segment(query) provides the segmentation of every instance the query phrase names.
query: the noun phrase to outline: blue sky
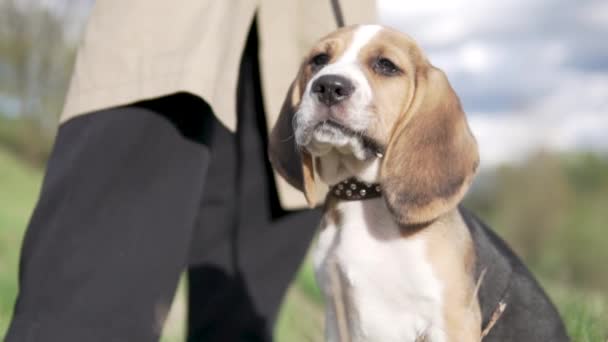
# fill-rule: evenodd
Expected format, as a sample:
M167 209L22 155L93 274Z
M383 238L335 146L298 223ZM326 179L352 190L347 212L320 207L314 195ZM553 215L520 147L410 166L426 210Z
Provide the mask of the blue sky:
M428 0L420 1L380 0L378 4L381 22L408 34L418 41L434 64L446 71L467 112L472 129L479 141L483 168L518 161L540 149L564 151L573 150L594 150L605 154L608 150L608 1L524 0L497 1L457 0L448 1Z

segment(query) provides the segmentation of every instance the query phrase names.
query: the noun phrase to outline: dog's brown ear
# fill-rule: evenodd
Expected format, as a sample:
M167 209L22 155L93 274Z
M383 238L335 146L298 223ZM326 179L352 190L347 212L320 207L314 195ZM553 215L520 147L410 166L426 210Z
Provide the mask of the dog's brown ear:
M290 87L278 118L273 128L269 138L268 154L272 165L283 178L291 185L304 193L309 206L312 207L316 204L315 193L314 165L312 157L307 152L299 150L295 142L293 123L295 112L300 102L304 86L298 76Z
M394 128L385 155L381 172L381 181L388 207L402 225L416 225L430 222L457 206L469 187L477 168L479 159L476 141L470 131L459 100L442 71L429 65L417 71L413 100Z

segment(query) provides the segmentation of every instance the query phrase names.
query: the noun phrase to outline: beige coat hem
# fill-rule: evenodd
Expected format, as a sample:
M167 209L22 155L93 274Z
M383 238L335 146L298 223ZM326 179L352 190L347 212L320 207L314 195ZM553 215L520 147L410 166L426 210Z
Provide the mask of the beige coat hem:
M72 79L61 118L62 123L83 114L181 92L191 93L206 101L219 121L232 132L236 131L236 91L241 56L252 21L257 12L261 81L268 128L272 127L278 116L282 100L305 54L315 41L336 28L329 0L184 0L177 3L165 0L104 0L95 3L75 64ZM373 23L377 20L374 0L350 0L342 2L346 24ZM297 209L306 207L305 197L275 173L278 196L283 209Z

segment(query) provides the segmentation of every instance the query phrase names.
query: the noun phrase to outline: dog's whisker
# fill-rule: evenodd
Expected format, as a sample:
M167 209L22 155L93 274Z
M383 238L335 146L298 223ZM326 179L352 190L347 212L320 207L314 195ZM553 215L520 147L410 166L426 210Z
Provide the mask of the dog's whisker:
M507 306L505 302L501 300L498 304L492 315L490 320L487 325L482 332L481 336L481 340L487 336L496 323L500 318L504 312Z
M294 131L296 131L297 127L297 116L298 115L294 114L291 119L291 124L293 132Z
M482 283L485 277L488 268L484 268L480 273L479 277L477 281L476 285L470 300L469 307L472 311L474 304L478 303L477 302L477 296Z
M280 141L284 143L290 141L288 140L292 140L295 136L296 135L292 134L291 135L283 139L280 139L282 140Z

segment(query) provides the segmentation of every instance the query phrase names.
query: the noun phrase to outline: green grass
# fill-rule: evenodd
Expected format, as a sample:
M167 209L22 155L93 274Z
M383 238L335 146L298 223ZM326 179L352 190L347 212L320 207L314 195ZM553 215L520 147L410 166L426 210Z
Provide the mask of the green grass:
M9 323L17 288L17 277L19 248L26 225L37 198L43 172L21 163L12 155L0 147L0 337L4 336ZM310 342L322 341L323 329L322 297L315 283L311 264L307 261L303 265L286 296L275 330L276 340L280 342ZM574 342L605 342L608 337L608 306L605 295L577 289L556 281L543 280L549 293L556 303L565 320ZM167 342L182 341L185 315L185 287L182 282L166 324L162 341Z
M575 298L561 303L563 315L567 318L566 323L571 336L575 337L575 341L585 342L602 341L607 337L606 333L605 316L602 320L599 315L605 315L602 308L599 307L591 302L586 302Z
M22 163L17 162L15 158L4 149L0 149L0 336L3 336L7 328L17 290L17 273L19 258L19 251L25 228L31 212L36 201L41 181L41 172Z
M574 342L608 342L608 303L605 298L601 294L590 291L585 292L554 283L549 283L545 288L557 306L560 313L564 319L567 329Z
M311 300L316 303L321 304L323 303L323 298L321 292L316 283L314 271L310 258L307 258L303 264L296 277L295 281L299 289Z
M297 282L288 292L283 306L281 310L275 331L275 340L281 342L315 342L323 340L323 313L322 304L310 298L302 289Z

